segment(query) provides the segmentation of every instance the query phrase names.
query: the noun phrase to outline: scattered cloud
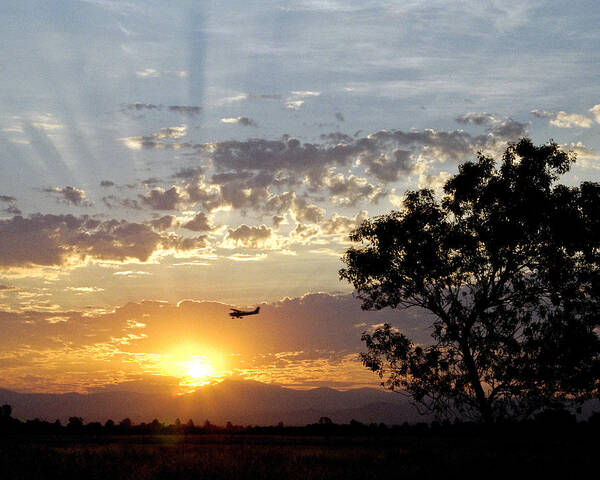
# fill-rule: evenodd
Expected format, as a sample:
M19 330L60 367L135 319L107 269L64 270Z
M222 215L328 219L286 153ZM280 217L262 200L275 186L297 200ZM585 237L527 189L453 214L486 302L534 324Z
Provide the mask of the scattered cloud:
M199 212L189 221L183 224L182 227L192 231L211 231L213 228L209 219L204 212Z
M228 118L221 118L221 122L223 123L230 124L238 124L242 126L253 127L258 127L258 123L255 121L247 117L232 117Z
M178 226L179 224L176 216L170 215L167 215L151 220L148 222L154 229L162 232L167 230L172 227Z
M19 216L0 221L0 268L4 269L43 266L67 266L80 264L88 259L92 260L125 262L134 260L146 263L156 254L162 251L187 251L206 247L205 237L189 238L182 238L172 234L162 235L155 232L147 225L115 220L99 221L86 216L78 217L67 215L36 214L26 218Z
M86 195L84 190L78 189L70 186L62 187L64 188L59 187L44 189L44 192L53 194L60 201L64 203L73 205L78 206L90 206L91 204L86 199Z
M161 111L165 110L170 112L177 113L188 116L193 116L198 115L203 108L199 106L193 106L175 105L165 106L161 104L153 104L149 103L135 102L136 103L121 104L121 112L127 114L143 113L146 111Z
M321 96L321 92L315 91L292 91L290 95L286 98L285 103L286 108L293 110L297 110L301 108L304 104L306 98Z
M264 225L256 227L243 224L234 229L229 227L224 242L224 246L231 248L239 248L260 249L272 247L273 234L271 229Z
M573 113L568 113L564 111L554 112L543 110L532 110L531 113L538 118L547 119L549 120L549 124L559 128L571 128L575 127L586 128L590 128L593 121L592 119L584 115Z
M144 195L140 195L140 198L143 204L154 210L176 210L186 201L185 194L176 185L166 190L160 187L156 187Z
M163 76L170 76L175 77L184 78L188 76L188 72L183 70L171 70L159 71L155 69L151 68L147 68L136 72L136 76L143 78L155 78Z
M592 115L597 123L600 123L600 104L596 104L598 105L595 105L591 108L589 110Z

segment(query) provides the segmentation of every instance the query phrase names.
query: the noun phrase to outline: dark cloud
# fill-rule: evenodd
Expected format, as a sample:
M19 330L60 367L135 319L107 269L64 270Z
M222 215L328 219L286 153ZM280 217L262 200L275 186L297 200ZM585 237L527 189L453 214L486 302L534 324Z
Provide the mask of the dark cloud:
M155 188L146 194L140 196L142 203L154 210L177 210L185 201L183 194L177 186L174 186L167 190L160 187Z
M247 117L238 117L238 123L243 126L258 127L258 126L257 122Z
M109 180L103 180L100 182L100 186L103 187L111 187L115 185L115 183Z
M91 204L86 201L86 196L84 190L79 189L69 186L67 186L63 188L58 187L45 189L44 188L44 192L50 193L54 195L61 201L65 203L77 206L88 206Z
M123 261L130 259L146 261L157 251L161 249L189 250L205 246L205 238L187 239L171 235L158 235L147 225L114 220L102 221L94 220L87 216L77 217L70 215L45 215L37 214L26 218L19 216L6 220L0 220L0 267L62 266L83 261L87 259Z
M402 175L409 175L414 167L412 159L412 152L405 150L395 150L389 155L375 155L365 156L360 162L368 167L366 172L382 182L389 183L398 181Z
M506 121L499 122L490 129L490 132L494 135L501 138L505 138L511 140L516 140L526 135L527 133L527 128L528 124L516 121L511 119L504 120Z
M276 140L263 139L231 140L200 144L159 142L153 137L133 137L123 140L140 148L184 148L194 151L190 154L200 165L189 165L172 176L182 183L167 190L156 188L140 198L143 205L156 210L172 210L184 206L201 206L207 213L226 206L244 212L251 209L272 216L281 216L289 211L301 223L317 223L324 218L322 209L312 203L322 200L323 195L330 195L338 205L353 206L360 202L376 203L386 192L385 186L416 174L423 179L428 165L434 162L463 161L479 151L496 153L504 149L506 143L526 134L526 124L509 119L500 121L488 113L464 115L459 121L486 127L486 134L474 135L462 130L448 131L425 130L420 131L383 130L364 136L352 137L341 132L334 132L320 136L320 143L304 142L286 135ZM352 170L360 171L360 175L352 174Z
M255 121L247 117L235 117L231 118L222 118L221 121L223 123L233 124L237 124L242 126L253 127L258 127L258 123Z
M153 104L136 102L137 103L126 104L122 105L121 111L127 112L128 111L133 111L156 110L161 110L162 106Z
M0 195L0 202L7 202L7 203L16 201L16 198L11 196L4 195Z
M14 205L11 205L1 211L3 212L12 215L19 215L22 213L21 210Z
M343 122L345 121L343 114L339 112L336 112L335 115L335 117L338 121Z
M164 231L174 226L178 225L177 217L170 215L166 215L159 218L152 220L148 222L153 228L159 231Z
M114 195L109 195L102 198L102 202L109 208L113 209L111 208L123 207L131 209L138 210L142 209L142 208L138 201L134 199L124 198L120 198Z
M211 231L213 228L209 219L204 212L200 212L195 215L193 219L186 223L182 225L184 229L185 228L192 231Z
M188 167L180 169L171 177L179 179L195 179L202 175L205 170L201 167Z
M178 113L185 115L192 116L196 115L200 113L203 107L197 106L187 106L175 105L167 106L145 103L136 102L136 103L126 104L122 105L121 112L125 113L149 111L160 111L166 108L168 111Z
M235 229L230 228L228 229L225 241L237 247L250 248L256 249L257 248L262 248L265 246L265 242L270 239L272 235L272 231L269 227L262 225L258 227L250 226L244 224Z
M187 106L173 105L167 107L168 111L179 113L184 115L193 116L199 114L202 109L202 107L198 106Z
M493 114L484 112L482 113L469 113L455 118L456 122L463 124L469 124L481 126L485 126L494 124L497 120Z

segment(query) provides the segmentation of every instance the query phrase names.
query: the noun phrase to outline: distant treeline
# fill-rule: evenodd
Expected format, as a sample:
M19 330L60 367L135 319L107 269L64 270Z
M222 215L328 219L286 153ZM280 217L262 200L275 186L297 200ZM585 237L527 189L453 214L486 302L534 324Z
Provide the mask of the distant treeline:
M172 424L161 423L157 418L148 423L135 424L128 418L116 422L110 419L103 423L95 421L85 423L82 417L72 416L65 425L58 420L51 422L37 418L24 421L12 417L12 407L4 404L0 409L0 434L83 435L162 435L217 434L251 434L347 436L354 435L471 435L488 431L512 433L519 431L543 432L547 431L566 430L591 433L600 431L600 412L594 412L586 421L577 421L576 416L567 410L547 410L531 420L490 425L462 421L424 422L389 426L383 423L374 423L366 424L353 419L347 424L337 424L327 417L321 417L317 423L300 426L285 426L282 421L273 426L235 425L228 421L225 426L214 425L208 419L201 425L196 425L192 419L184 423L178 419Z

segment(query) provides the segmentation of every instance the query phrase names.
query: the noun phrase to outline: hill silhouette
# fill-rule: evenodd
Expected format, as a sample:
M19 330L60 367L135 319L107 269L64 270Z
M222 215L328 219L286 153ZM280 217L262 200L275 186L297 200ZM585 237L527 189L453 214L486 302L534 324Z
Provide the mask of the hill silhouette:
M344 391L324 387L307 390L297 390L250 380L229 378L220 383L204 387L190 394L176 396L160 393L143 393L132 391L115 391L84 394L74 393L57 394L23 393L0 389L0 404L6 403L13 406L13 417L21 419L37 418L49 421L59 419L65 423L70 416L77 416L89 421L119 420L129 417L134 423L154 418L171 423L176 418L183 420L192 419L197 423L207 419L216 424L224 424L229 421L238 424L272 425L281 421L288 425L303 425L316 422L322 416L330 417L335 423L347 423L353 419L365 423L374 423L398 424L425 420L403 396L374 388L362 388Z

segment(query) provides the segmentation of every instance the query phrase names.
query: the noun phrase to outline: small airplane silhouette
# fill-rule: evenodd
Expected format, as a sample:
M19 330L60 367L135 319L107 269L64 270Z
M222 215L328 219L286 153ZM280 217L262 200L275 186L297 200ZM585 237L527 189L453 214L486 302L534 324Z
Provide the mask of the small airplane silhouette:
M233 311L228 314L233 318L240 318L244 316L250 315L254 315L259 313L260 307L256 307L256 309L251 311L244 311L233 308L230 309Z

